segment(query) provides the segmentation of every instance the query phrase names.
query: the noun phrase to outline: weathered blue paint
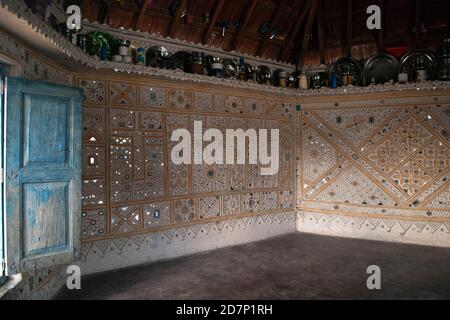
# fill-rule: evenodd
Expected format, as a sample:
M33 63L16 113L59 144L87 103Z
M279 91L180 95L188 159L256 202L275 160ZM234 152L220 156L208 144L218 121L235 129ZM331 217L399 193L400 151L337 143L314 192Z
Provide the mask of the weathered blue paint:
M3 171L3 125L4 103L3 87L5 71L4 66L0 63L0 124L0 169L3 175ZM3 265L1 262L4 258L4 243L3 220L3 183L0 183L0 195L1 193L0 200L0 286L5 281Z
M5 171L7 239L7 270L9 274L52 266L56 264L69 263L78 257L81 245L81 172L82 126L81 91L77 89L9 77L7 81L6 114L6 166Z

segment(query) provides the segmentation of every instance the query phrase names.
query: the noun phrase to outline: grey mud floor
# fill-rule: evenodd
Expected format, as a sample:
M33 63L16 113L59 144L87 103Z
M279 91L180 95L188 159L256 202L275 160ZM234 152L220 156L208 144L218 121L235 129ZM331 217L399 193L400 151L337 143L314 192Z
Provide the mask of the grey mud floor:
M82 278L82 291L69 291L64 288L55 299L225 299L229 300L242 299L256 300L261 299L450 299L450 249L328 237L307 234L295 233L259 242L236 246L139 267L89 276ZM367 289L367 268L371 265L378 265L381 269L381 290L371 291Z

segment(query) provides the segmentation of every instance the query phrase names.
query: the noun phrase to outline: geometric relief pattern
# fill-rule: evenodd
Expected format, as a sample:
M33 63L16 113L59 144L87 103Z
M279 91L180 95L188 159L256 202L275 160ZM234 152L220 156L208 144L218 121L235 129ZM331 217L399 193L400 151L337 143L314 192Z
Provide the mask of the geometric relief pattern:
M277 208L277 194L274 192L265 192L261 194L261 202L260 209L262 210L266 210L268 211L273 210Z
M225 112L228 113L244 113L244 109L243 104L244 106L243 99L239 97L227 96L225 98Z
M431 106L426 109L429 110L438 117L439 121L443 124L448 128L450 129L450 105L442 105L438 106Z
M84 95L84 102L90 104L99 104L103 105L106 104L106 86L105 82L101 81L83 80L80 83L80 88L83 89Z
M274 102L270 101L272 102L264 102L263 104L264 114L270 116L275 116L280 117L280 116L287 119L292 119L294 115L294 107L292 104L280 102Z
M431 201L427 206L427 207L431 208L450 209L450 184L444 191L438 194L436 198Z
M194 220L195 214L195 203L193 199L184 199L182 200L178 200L174 201L174 214L176 223L181 223L179 224L190 222Z
M359 170L354 167L352 167L341 175L338 179L333 182L322 191L319 196L316 197L317 200L333 202L339 202L368 205L393 205L395 202L391 199L370 180L362 174Z
M219 216L220 214L220 197L218 196L211 196L213 197L201 198L200 201L200 218L203 219L214 218Z
M170 225L170 202L161 202L159 203L155 203L147 204L143 206L144 221L144 228L154 228L159 226Z
M426 171L421 168L416 164L411 161L406 163L399 169L394 173L392 177L397 184L410 196L416 193L426 184L431 180L431 178Z
M193 165L193 193L196 194L209 193L218 192L222 192L227 190L227 179L226 175L227 173L227 169L225 165Z
M111 215L111 227L113 233L124 233L139 229L141 223L140 210L136 205L131 207L121 207L113 209Z
M410 118L395 133L390 136L395 144L399 147L402 152L409 153L414 152L423 145L427 141L432 137L432 134L426 129L414 118Z
M136 86L123 83L111 83L110 88L110 100L111 104L116 105L132 106L136 105L137 101L137 90Z
M397 145L388 139L387 139L373 150L368 156L368 158L373 165L378 168L382 171L386 173L390 173L396 166L406 159L406 156L402 153Z
M361 109L348 109L343 112L343 110L333 110L319 111L317 113L326 123L337 131L340 135L354 146L356 147L361 145L365 141L374 134L374 132L384 121L388 119L393 112L392 108Z
M85 80L79 80L85 91L85 103L83 115L84 137L83 158L82 219L83 240L101 241L120 237L124 232L128 236L139 235L143 232L156 232L162 229L175 228L188 223L206 224L210 220L235 219L236 216L291 211L295 202L293 187L295 137L291 134L294 129L292 104L269 101L259 98L213 94L207 91L168 88L146 84ZM204 133L209 128L217 129L225 135L225 129L280 129L280 154L279 173L271 176L261 175L261 168L268 165L217 164L205 165L188 164L176 165L171 160L171 151L179 142L170 141L173 130L186 129L193 133L193 121L202 121ZM271 136L269 130L267 139L270 155L270 142ZM227 117L217 113L229 113ZM203 147L207 146L210 142L205 141Z
M242 204L241 209L242 207L242 212L248 213L255 212L259 211L260 199L260 194L258 193L248 193L250 194L245 194L242 198Z
M235 194L233 195L228 195L223 197L223 211L224 215L236 215L240 213L241 212L240 207L240 196L239 194Z
M94 179L90 180L82 180L82 206L95 206L104 205L106 202L106 187L104 179Z
M106 126L106 121L105 110L102 108L90 108L84 107L83 112L83 141L86 143L105 143Z
M330 144L323 139L309 126L305 126L303 133L303 152L302 154L304 166L304 183L309 186L315 181L322 176L336 164L338 159L337 152Z
M192 96L193 96L191 92L182 90L173 90L173 89L169 91L169 104L170 108L180 110L190 110L192 107Z
M294 204L293 193L292 191L282 191L280 194L280 207L283 208L292 208Z
M440 141L436 139L430 143L413 158L418 162L433 176L440 174L450 166L450 148L447 147Z
M163 108L167 106L166 97L166 89L162 88L142 86L140 88L140 97L139 104L145 106L145 107L158 108Z
M89 237L94 237L105 233L105 212L103 208L98 210L88 210L82 212L82 235L84 238Z
M422 219L444 217L450 215L450 182L448 178L450 171L450 149L447 137L448 133L442 125L448 124L447 109L440 106L415 107L391 106L384 100L384 108L373 108L303 111L301 166L303 185L299 185L304 202L303 207L307 212L308 206L315 206L315 210L322 210L328 214L324 219L328 219L330 211L335 211L338 217L341 209L349 216L342 219L357 221L367 221L363 214L370 214L370 210L379 210L380 218L366 218L379 223L383 220L393 225L397 223L408 228L413 224L421 228L426 225L425 221L410 222L396 219L395 216L387 219L389 210L394 206L399 210L399 215L406 216L418 215L411 208L418 210L430 210L422 214ZM430 227L443 225L438 221L429 225ZM445 209L435 213L431 209ZM346 156L344 161L339 155Z
M111 191L111 200L113 203L137 200L143 200L158 197L164 195L164 151L162 138L163 134L162 127L162 118L160 114L149 112L137 112L130 110L126 110L112 109L110 122L113 136L111 143L110 155ZM139 124L135 123L137 119L141 120Z
M188 193L189 166L185 164L181 165L175 165L169 162L168 166L169 174L168 178L169 190L169 195L183 195ZM184 115L171 114L166 117L167 126L166 128L167 132L167 136L170 137L173 131L177 129L186 129L187 127L188 116ZM169 156L171 150L176 144L176 143L169 141L167 147L167 152Z
M83 165L84 165L83 176L97 177L105 175L105 152L104 147L101 147L85 145L84 150L83 156L84 154Z
M194 95L195 106L195 110L197 111L204 112L212 112L213 108L213 97L211 93L201 92L196 92Z

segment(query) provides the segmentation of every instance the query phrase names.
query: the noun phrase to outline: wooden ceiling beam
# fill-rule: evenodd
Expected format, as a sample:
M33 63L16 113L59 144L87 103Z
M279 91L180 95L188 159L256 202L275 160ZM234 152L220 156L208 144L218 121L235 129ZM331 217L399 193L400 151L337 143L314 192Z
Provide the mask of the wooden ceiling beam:
M105 0L100 1L102 2L97 20L100 24L103 24L107 22L107 18L109 7L109 1Z
M325 56L326 44L324 27L323 18L323 14L322 5L319 5L319 9L317 11L317 17L316 17L318 25L318 33L320 56L320 62L321 64L325 64L326 57Z
M137 15L134 20L132 27L135 30L140 30L141 26L145 16L148 6L148 0L142 0L142 2L139 8Z
M225 0L216 0L216 1L210 21L206 30L203 37L202 44L207 44L209 38L212 31L215 26L220 13L222 10Z
M279 55L278 60L283 61L287 60L291 48L306 18L310 8L311 2L313 0L304 0L300 5L301 8L303 4L303 8L300 11L298 16L297 21L293 26L289 32L286 38L284 47L283 48Z
M353 34L353 0L347 0L347 9L346 16L347 20L346 25L346 42L344 55L347 57L351 57L352 53L351 52L352 48Z
M278 5L268 24L268 28L269 34L278 23L282 15L283 10L287 4L287 0L281 0ZM269 39L267 34L263 34L261 38L256 55L260 57Z
M239 43L243 35L247 28L247 26L254 11L258 2L258 0L250 0L248 5L246 9L237 32L233 38L233 39L229 48L229 51L235 50Z
M419 48L420 47L422 32L422 1L420 0L416 0L415 3L415 15L414 44L415 48Z
M187 6L188 0L181 0L172 19L169 24L166 32L166 36L169 36L173 38L174 35L183 11L185 10Z
M88 0L81 0L80 5L80 9L83 14L85 12L87 7L88 7Z
M303 68L306 54L308 50L309 46L309 42L312 29L316 16L316 12L319 6L320 2L320 0L312 0L311 6L307 21L306 23L304 36L302 44L300 56L297 65L297 69L300 70Z

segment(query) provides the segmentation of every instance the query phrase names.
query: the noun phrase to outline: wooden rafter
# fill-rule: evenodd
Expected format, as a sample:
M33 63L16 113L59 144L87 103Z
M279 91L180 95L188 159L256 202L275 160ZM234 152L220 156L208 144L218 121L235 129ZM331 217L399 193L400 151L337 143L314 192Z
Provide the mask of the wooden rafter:
M97 20L98 22L102 24L106 23L109 7L109 1L105 0L100 1L102 2L101 6Z
M346 25L346 34L345 53L344 51L345 56L350 57L351 57L352 53L351 52L352 48L353 32L353 0L347 0Z
M416 0L415 7L415 21L414 46L419 49L420 45L422 32L422 1L420 0Z
M229 48L229 51L235 50L239 43L239 42L243 35L246 29L251 17L252 16L258 2L258 0L250 0L246 10L241 21L242 21L239 27L237 32L233 38L233 39Z
M293 43L295 40L306 18L310 8L311 2L313 0L306 0L301 3L300 6L301 8L303 3L304 5L305 6L301 9L297 18L297 21L291 29L288 34L285 41L285 44L282 50L279 55L278 60L283 61L287 60L290 49L293 45Z
M450 2L447 2L447 10L446 8L447 12L447 38L450 38Z
M211 18L203 37L202 44L207 44L208 40L213 29L216 24L217 20L225 2L225 0L215 0L216 4L215 4Z
M312 0L310 11L308 15L308 18L306 23L304 36L302 44L300 56L297 65L297 69L300 70L303 68L306 54L308 50L309 46L309 41L314 21L315 21L316 16L316 12L319 6L320 2L320 0Z
M88 6L88 0L81 0L80 4L80 8L82 13L86 12L86 10Z
M132 28L135 30L140 30L143 20L145 16L145 12L147 11L148 5L148 1L146 0L142 0L142 2L140 6L136 17L133 23Z
M317 11L317 18L316 16L318 27L318 33L320 56L320 62L321 64L325 64L325 56L326 44L324 27L323 20L323 14L322 5L320 5Z
M269 32L273 30L273 28L277 25L279 21L282 16L283 9L284 9L287 2L287 0L281 0L278 5L276 9L269 22L268 27ZM257 52L257 56L261 56L266 45L268 40L269 40L268 35L263 35L263 36L260 41L259 44Z
M177 27L182 14L183 10L185 10L187 6L188 0L181 0L171 21L167 29L166 36L168 36L173 37Z

